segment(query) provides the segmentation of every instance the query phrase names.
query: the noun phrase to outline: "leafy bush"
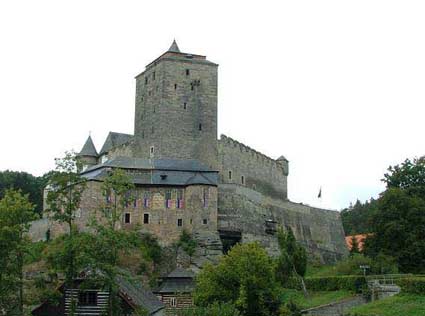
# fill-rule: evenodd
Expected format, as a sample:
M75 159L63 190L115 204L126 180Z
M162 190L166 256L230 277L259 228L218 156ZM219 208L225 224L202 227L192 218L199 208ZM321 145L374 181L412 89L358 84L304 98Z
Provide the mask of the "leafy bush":
M183 249L190 257L194 255L197 245L197 243L188 232L184 230L181 235L177 245Z
M43 252L46 248L48 243L40 241L42 242L39 242L31 243L26 250L28 252L26 252L24 260L25 260L25 264L29 264L40 261L43 257Z
M234 305L227 303L220 303L216 302L206 307L198 307L196 306L182 310L178 312L178 316L239 316L241 315Z
M366 287L366 279L362 276L335 276L331 277L309 277L305 278L305 281L307 289L313 291L327 291L346 290L351 291L360 292L362 288ZM287 288L291 288L301 290L299 283L295 278L291 278L286 285Z
M373 261L372 259L361 254L353 254L353 255L337 263L336 267L335 265L335 270L337 275L361 275L364 273L363 272L360 268L361 265L367 265L371 267L373 265Z
M425 293L425 277L411 277L409 278L402 278L395 281L395 283L401 287L401 292L404 293L420 294L424 295Z

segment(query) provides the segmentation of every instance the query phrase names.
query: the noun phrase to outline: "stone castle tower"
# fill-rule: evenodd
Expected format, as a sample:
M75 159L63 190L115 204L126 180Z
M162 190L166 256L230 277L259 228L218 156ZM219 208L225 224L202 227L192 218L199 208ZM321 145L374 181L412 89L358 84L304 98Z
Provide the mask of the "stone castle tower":
M138 158L171 159L196 159L211 168L217 169L217 71L218 65L207 60L205 56L182 53L174 40L168 51L146 66L145 70L136 77L136 90L134 138L135 149L134 154Z

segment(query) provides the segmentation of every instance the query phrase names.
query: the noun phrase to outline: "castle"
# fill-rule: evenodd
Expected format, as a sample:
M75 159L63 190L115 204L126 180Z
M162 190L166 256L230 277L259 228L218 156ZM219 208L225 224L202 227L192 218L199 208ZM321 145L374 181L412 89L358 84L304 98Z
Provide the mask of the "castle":
M83 230L92 212L104 199L101 193L101 183L110 168L122 168L130 175L135 185L133 204L128 206L120 224L123 229L137 227L143 231L154 234L164 246L176 241L185 229L196 238L204 256L200 260L200 265L211 256L218 255L227 250L236 242L260 241L272 254L277 252L276 230L278 226L291 227L297 239L324 262L333 262L346 254L343 229L338 212L311 207L289 201L287 192L288 160L283 156L273 159L229 137L223 135L217 140L217 76L218 66L201 55L182 53L175 41L167 51L147 65L143 72L136 76L136 89L134 135L110 132L101 149L98 153L90 136L78 155L84 165L82 174L88 181L77 218L77 223Z

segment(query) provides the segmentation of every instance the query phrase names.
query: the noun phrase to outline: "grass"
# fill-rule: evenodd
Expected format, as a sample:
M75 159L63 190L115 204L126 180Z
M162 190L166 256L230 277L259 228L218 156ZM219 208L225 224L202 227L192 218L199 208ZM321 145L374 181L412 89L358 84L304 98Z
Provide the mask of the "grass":
M305 309L326 304L344 299L355 295L349 291L342 290L338 291L327 291L309 292L310 298L308 299L304 297L302 291L300 291L289 289L283 289L281 296L281 301L285 303L291 301L295 303L299 307L302 309Z
M317 266L307 265L306 277L320 277L335 276L336 274L336 269L335 265L325 265Z
M416 316L425 315L425 296L421 295L403 294L398 295L357 307L350 310L350 315L363 316Z

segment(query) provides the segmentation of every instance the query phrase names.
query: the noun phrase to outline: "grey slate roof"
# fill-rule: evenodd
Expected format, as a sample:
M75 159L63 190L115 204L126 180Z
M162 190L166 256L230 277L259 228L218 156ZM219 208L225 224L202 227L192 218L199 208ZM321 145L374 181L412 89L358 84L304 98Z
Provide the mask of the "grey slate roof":
M84 145L81 150L78 154L77 156L90 156L97 157L98 155L97 151L90 135L89 135Z
M113 148L119 146L128 142L133 139L133 135L121 133L111 132L110 131L100 151L100 155L104 154L108 152Z
M164 278L162 283L158 290L154 293L189 293L193 291L195 287L194 278L195 274L191 271L183 269L178 267Z
M128 280L121 276L117 276L116 278L120 291L125 294L126 298L130 300L130 303L137 307L141 307L147 310L150 316L166 306L150 291L145 289L141 286L140 282L132 282Z
M216 186L218 182L218 172L206 167L196 160L159 159L155 160L126 157L116 157L105 162L105 163L93 166L85 170L81 175L89 180L102 181L103 178L107 176L109 168L117 168L130 169L136 171L129 174L132 178L134 184L147 185L171 185L184 186L198 184L212 185Z
M180 50L175 40L173 40L173 42L169 49L168 48L168 52L176 52L180 53Z

